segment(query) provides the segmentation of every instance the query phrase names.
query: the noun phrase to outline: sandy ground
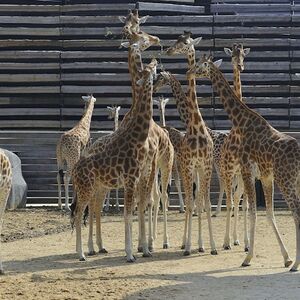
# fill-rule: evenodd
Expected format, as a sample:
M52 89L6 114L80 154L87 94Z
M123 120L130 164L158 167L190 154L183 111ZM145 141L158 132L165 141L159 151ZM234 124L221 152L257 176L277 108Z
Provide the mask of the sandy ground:
M206 217L203 223L207 250L204 254L197 253L197 217L193 221L193 254L188 257L183 257L180 248L183 226L183 215L176 212L169 212L169 232L171 249L162 250L162 227L160 222L159 235L156 245L156 250L151 258L144 258L137 254L137 263L126 264L124 254L124 227L122 215L103 217L103 233L105 245L109 253L88 257L87 262L79 262L75 252L75 234L71 234L68 217L55 210L36 209L14 212L8 212L5 217L3 233L1 239L7 242L2 243L2 254L6 275L0 277L0 299L151 299L292 299L300 299L300 273L291 273L284 267L279 247L264 212L259 212L257 225L256 246L256 254L250 267L246 268L239 267L244 257L243 246L236 246L230 251L222 250L225 221L225 213L213 220L215 238L219 252L219 256L210 256ZM289 212L277 211L276 216L279 229L292 258L294 258L295 246L294 224ZM137 222L134 226L135 248L137 244ZM83 229L86 250L87 228ZM239 236L242 242L242 229Z

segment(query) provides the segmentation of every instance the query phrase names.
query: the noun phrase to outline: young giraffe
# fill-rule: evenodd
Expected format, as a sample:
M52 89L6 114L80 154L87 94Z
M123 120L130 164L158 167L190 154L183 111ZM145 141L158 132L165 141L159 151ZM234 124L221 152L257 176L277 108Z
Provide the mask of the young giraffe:
M89 96L82 96L82 98L86 103L85 107L85 111L81 119L75 127L68 131L63 134L60 138L57 144L56 150L56 154L58 170L57 178L58 186L58 205L60 209L62 208L61 193L61 182L64 182L65 188L65 208L68 212L70 210L69 205L69 184L71 177L71 173L74 166L79 159L88 143L90 138L90 125L95 101L97 100L91 95ZM66 167L66 173L64 174L64 167Z
M10 193L12 182L12 170L10 162L8 158L5 153L1 150L0 151L0 236L1 234L2 226L4 214L8 198ZM4 273L2 262L0 256L0 275L3 275Z
M150 125L152 118L152 100L153 80L156 70L157 63L154 59L142 72L142 79L140 96L134 112L126 125L120 127L114 133L112 139L104 151L80 160L73 169L73 182L76 193L76 199L72 208L71 221L76 227L76 248L81 260L86 260L82 249L81 234L81 224L82 214L89 200L94 198L98 193L99 199L103 201L107 190L124 186L124 208L125 230L125 249L128 262L134 262L135 258L132 252L132 217L134 206L134 196L140 185L140 182L145 172L145 166L147 162L149 147L148 137ZM143 247L147 249L146 233L142 230L142 237ZM138 44L134 44L129 46L138 49ZM143 229L144 224L140 225Z
M236 135L236 140L233 146L237 147L237 150L246 193L248 196L250 216L250 248L242 266L249 266L254 253L254 242L256 222L256 202L254 182L255 178L252 171L251 161L256 163L258 166L264 191L267 209L267 216L274 230L277 239L279 243L284 260L285 267L291 266L292 262L282 241L275 222L273 207L273 198L274 180L280 189L288 205L292 212L296 228L296 260L290 271L296 271L300 263L300 151L300 146L295 139L274 129L263 117L248 107L240 100L232 89L222 73L218 68L221 61L213 63L204 56L194 68L190 69L187 73L189 78L210 78L214 90L219 94L225 110L233 124Z
M156 104L159 110L160 116L160 125L165 129L168 131L170 140L174 148L175 153L176 153L176 149L174 144L178 144L178 143L184 136L180 131L176 130L171 130L174 128L170 127L166 127L165 118L165 107L169 100L169 98L159 97L159 99L157 100L153 100L154 104ZM180 178L178 167L176 161L175 157L174 159L172 173L178 193L179 199L179 211L180 213L184 213L184 204L181 187ZM155 231L154 229L154 233L155 235Z
M223 248L227 250L231 249L230 240L230 228L232 208L232 198L234 205L234 227L233 231L234 245L239 245L239 241L237 235L239 203L244 191L244 187L241 173L238 161L238 154L235 147L231 146L235 144L235 128L232 128L221 149L221 177L226 189L226 204L227 208L226 229ZM251 48L246 48L244 49L242 44L238 44L234 43L231 51L229 48L224 48L225 53L231 57L231 62L233 66L233 88L238 98L243 102L240 74L244 69L244 57L249 54ZM249 246L248 229L247 223L248 201L245 193L243 198L244 226L244 238L245 250L247 253ZM236 176L237 187L233 197L232 196L232 190L234 178ZM228 176L226 175L233 173L233 177ZM255 171L255 166L253 166L251 170Z
M193 92L190 97L186 96L181 87L180 83L173 75L168 72L161 72L157 82L154 84L154 92L156 92L160 87L166 83L170 85L175 98L177 107L181 120L185 123L186 133L181 141L176 154L176 161L178 162L180 173L182 177L185 193L186 215L182 248L185 249L184 255L190 255L191 251L191 238L192 214L194 209L193 192L193 179L195 172L201 179L200 184L200 188L198 189L197 202L199 230L198 242L199 246L199 253L204 251L202 236L202 228L201 224L202 220L201 212L204 200L208 220L211 249L211 254L217 254L215 243L213 239L210 208L209 192L212 169L213 157L213 143L211 138L207 131L206 127L199 110L196 96ZM186 237L187 232L188 236Z
M197 45L201 41L201 37L194 39L191 38L191 32L184 31L184 33L178 37L177 41L175 42L173 46L167 49L166 52L169 55L186 54L187 56L189 68L191 68L195 63L195 50L194 45ZM213 141L214 145L213 154L214 162L214 166L216 170L218 176L220 188L218 204L219 209L221 209L221 204L223 197L224 191L224 187L222 179L220 175L220 152L221 146L226 136L224 133L210 130L207 126L207 130L211 137ZM197 86L192 87L195 89Z
M119 106L111 106L113 107L107 106L107 109L109 114L108 118L114 120L114 130L115 132L118 128L119 116L119 110L122 108ZM106 202L105 204L104 209L107 213L109 211L110 201L110 191L109 191L106 197ZM119 205L118 188L116 191L116 211L119 212L120 210Z

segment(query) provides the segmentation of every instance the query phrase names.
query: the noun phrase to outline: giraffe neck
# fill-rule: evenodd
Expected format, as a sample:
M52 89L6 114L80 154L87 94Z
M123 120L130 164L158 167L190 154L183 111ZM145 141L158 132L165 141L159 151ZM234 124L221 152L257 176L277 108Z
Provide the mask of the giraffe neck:
M136 83L140 78L139 72L138 71L143 69L143 66L140 51L136 50L131 47L129 47L128 54L128 61L129 71L131 78L132 99L132 103L131 107L127 113L125 115L121 123L123 125L125 125L129 120L132 114L134 114L137 108L136 107L137 105L140 88Z
M139 101L137 101L136 110L132 116L131 121L132 119L131 127L126 130L134 138L136 142L143 142L147 139L149 131L150 125L151 120L152 122L153 110L153 104L152 99L153 87L152 76L148 76L145 80L141 88L141 92L140 94Z
M189 79L188 77L188 90L187 94L188 98L193 99L193 98L197 99L196 86L196 80L195 78ZM196 63L195 58L195 50L193 47L193 51L190 51L187 56L188 62L188 68L190 69L194 67Z
M237 67L234 66L233 69L233 86L236 94L238 98L242 101L242 90L241 85L240 72Z
M166 126L165 119L165 114L164 107L163 109L160 105L159 107L160 117L160 124L163 128L164 127Z
M116 111L114 117L114 130L116 131L118 129L118 125L119 115L118 111Z
M228 115L234 126L242 130L244 128L254 121L254 119L261 122L267 123L268 122L258 114L249 108L241 101L239 99L235 93L231 88L228 82L222 73L218 68L214 67L213 74L211 74L211 78L213 89L218 93L223 104L225 110Z
M81 128L79 129L86 131L87 133L90 129L91 120L94 106L94 101L89 101L88 107L87 108L84 114L78 124L77 128Z
M205 124L202 118L201 114L199 110L196 96L193 93L191 97L187 97L184 92L179 81L172 75L169 76L171 76L171 80L170 84L173 94L175 98L178 111L182 122L184 122L187 129L193 126L198 124L198 126L205 126Z

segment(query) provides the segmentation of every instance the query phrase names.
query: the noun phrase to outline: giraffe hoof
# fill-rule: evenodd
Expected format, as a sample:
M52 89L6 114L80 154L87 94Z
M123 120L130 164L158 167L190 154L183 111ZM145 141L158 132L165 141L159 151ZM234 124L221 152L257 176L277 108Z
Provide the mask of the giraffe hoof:
M239 240L235 240L237 241L234 241L234 245L236 246L240 245L240 244Z
M164 243L163 245L163 249L168 249L170 247L169 244L170 243Z
M249 267L250 265L251 264L247 262L243 262L241 266L244 267Z
M150 251L148 251L142 254L144 255L141 256L146 257L152 257L152 255Z
M185 249L185 245L183 244L181 247L182 251L183 250Z
M0 275L5 275L5 274L4 270L0 270Z
M204 253L205 251L206 250L202 247L201 247L197 250L201 253Z
M211 255L217 255L218 253L216 249L212 250L211 251Z
M128 263L132 263L136 261L136 257L134 256L130 257L132 258L127 259L127 261Z
M231 246L229 245L225 245L223 246L224 250L231 250Z
M183 209L179 210L179 213L185 213L185 211L186 210Z
M141 253L143 252L143 247L141 246L138 247L138 252Z
M99 250L99 253L108 253L108 251L104 248L103 248Z
M287 260L289 261L286 261L284 265L286 266L284 267L288 267L292 264L292 260Z
M298 270L297 269L292 267L289 271L292 272L297 272Z
M192 213L194 214L191 216L195 217L199 215L197 213Z
M86 258L84 257L82 257L78 260L81 261L86 261Z
M244 250L244 252L249 252L249 247L245 247Z
M217 217L217 214L214 214L210 217L215 217L213 218Z
M89 251L88 254L88 256L92 256L96 255L96 253L93 249L93 251Z
M148 248L150 252L154 252L154 250L153 246L148 246Z
M183 252L183 255L186 256L187 256L191 255L191 251L186 250L186 251Z

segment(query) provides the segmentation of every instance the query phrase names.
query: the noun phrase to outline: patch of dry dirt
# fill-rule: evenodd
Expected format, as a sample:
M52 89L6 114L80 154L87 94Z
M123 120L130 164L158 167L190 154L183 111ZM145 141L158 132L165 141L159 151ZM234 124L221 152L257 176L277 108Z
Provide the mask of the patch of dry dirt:
M103 216L103 238L109 254L101 254L88 258L87 262L79 262L75 250L75 234L71 234L68 217L55 210L42 210L36 209L14 212L8 212L5 216L3 239L10 241L2 244L2 254L6 275L0 277L0 299L130 299L219 299L299 299L300 291L300 278L298 273L290 273L283 266L283 260L274 234L266 219L264 211L258 214L256 241L256 252L250 267L246 268L239 267L244 257L243 246L236 246L230 251L222 250L225 225L225 212L219 217L213 219L213 228L219 255L210 256L206 218L204 213L203 228L206 252L200 255L197 251L197 218L193 218L193 252L191 256L184 257L179 247L181 243L184 215L169 211L169 232L171 249L162 250L162 222L159 223L159 234L156 243L156 249L151 258L144 258L137 254L137 263L126 264L124 254L124 224L122 216ZM289 212L280 211L275 214L280 232L292 258L295 253L295 238L294 223ZM135 250L137 245L137 224L135 220L133 228ZM87 228L83 228L83 237L85 249L87 249ZM239 237L242 243L242 224L240 223ZM29 237L14 241L13 237Z

